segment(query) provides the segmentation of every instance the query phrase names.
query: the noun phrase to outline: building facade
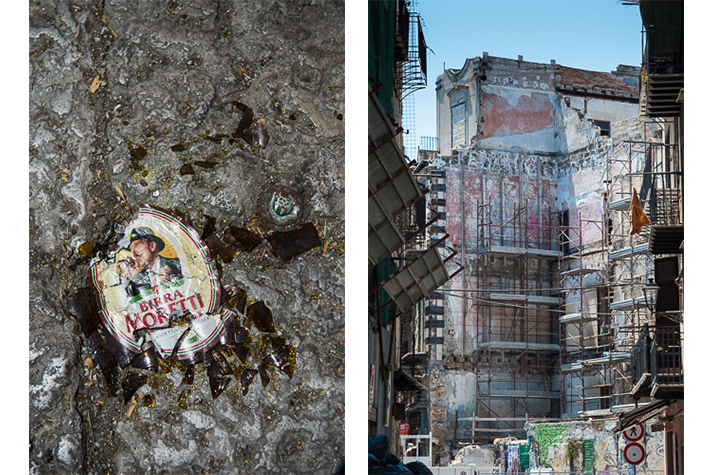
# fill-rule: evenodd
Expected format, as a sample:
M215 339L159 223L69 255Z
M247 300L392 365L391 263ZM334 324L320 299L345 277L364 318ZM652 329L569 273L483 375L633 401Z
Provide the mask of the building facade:
M437 80L438 150L421 153L420 159L427 164L429 203L439 218L429 232L432 240L448 234L448 242L441 250L445 259L452 252L463 269L425 303L427 343L430 355L430 394L432 435L442 464L453 449L468 443L486 443L505 436L526 438L525 422L549 423L585 419L611 420L648 402L632 391L632 357L635 343L657 319L656 310L645 303L644 290L657 274L657 261L649 250L649 237L661 218L654 206L660 168L670 168L657 152L664 146L664 126L639 113L640 69L622 65L608 73L569 68L555 63L544 64L484 55L466 61L461 69L447 70ZM654 226L641 226L637 233L631 204L635 195Z

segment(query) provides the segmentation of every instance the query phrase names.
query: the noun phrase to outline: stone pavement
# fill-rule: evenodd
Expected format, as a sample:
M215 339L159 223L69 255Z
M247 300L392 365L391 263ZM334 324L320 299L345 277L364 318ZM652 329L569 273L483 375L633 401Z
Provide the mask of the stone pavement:
M30 263L29 316L30 474L110 473L232 474L331 473L344 453L344 1L234 1L42 0L30 2L29 83ZM183 214L199 231L210 216L218 223L248 226L265 233L257 218L259 193L271 185L287 185L301 194L306 204L305 221L315 224L323 246L304 253L285 263L271 252L265 241L252 252L239 254L230 262L220 262L222 283L245 289L251 298L265 301L272 307L275 325L296 351L296 370L292 380L274 370L268 387L255 383L243 397L236 382L213 401L204 372L197 371L194 385L179 403L181 371L153 378L138 393L140 400L155 396L154 407L139 406L129 416L121 395L109 395L92 349L67 308L67 299L89 283L88 263L135 215L138 204L149 203ZM261 119L270 137L265 149L232 136L243 114L234 101L252 108L255 121Z

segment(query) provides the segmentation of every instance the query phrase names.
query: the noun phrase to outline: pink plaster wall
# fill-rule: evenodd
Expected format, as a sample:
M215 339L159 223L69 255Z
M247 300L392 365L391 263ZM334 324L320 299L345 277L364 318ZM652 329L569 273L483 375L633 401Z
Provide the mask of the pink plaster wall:
M553 106L546 94L521 95L516 106L511 105L507 99L492 93L482 92L483 102L482 115L484 119L483 130L483 138L498 136L505 136L538 131L554 125L554 115Z

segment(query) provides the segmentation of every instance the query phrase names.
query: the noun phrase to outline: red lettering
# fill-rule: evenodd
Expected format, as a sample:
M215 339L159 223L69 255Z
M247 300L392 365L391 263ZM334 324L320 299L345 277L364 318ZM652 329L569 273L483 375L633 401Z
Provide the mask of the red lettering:
M141 301L140 304L140 310L141 312L145 312L149 310L150 307L149 304L143 301Z
M174 297L177 298L181 298L184 296L178 291L180 290L176 290L174 294Z
M130 315L126 314L126 324L129 331L133 328L133 330L137 330L139 327L140 318L138 313L137 312L134 316L134 320L131 320L131 319Z
M156 297L153 301L156 307L162 304L162 302L160 296L156 296Z
M197 297L200 307L203 307L204 305L204 304L201 298L201 294L199 293L198 292Z
M159 311L158 314L158 324L162 324L167 322L168 320L167 316L161 311Z
M155 317L152 313L148 312L143 315L143 322L146 327L151 327L155 326L156 321ZM148 324L148 318L149 316L152 323Z
M193 308L194 309L196 310L197 308L194 302L194 300L195 296L193 295L187 298L190 302Z
M165 303L172 302L172 297L170 293L166 293L164 296L164 301L167 302Z
M182 310L186 310L185 303L184 305L185 300L183 299L178 302L180 305L182 309Z
M174 308L177 303L175 302L171 302L168 307L169 314L170 312L171 314L174 310Z
M156 293L157 295L159 288L158 286L157 286L156 286L152 287L153 294L154 293Z

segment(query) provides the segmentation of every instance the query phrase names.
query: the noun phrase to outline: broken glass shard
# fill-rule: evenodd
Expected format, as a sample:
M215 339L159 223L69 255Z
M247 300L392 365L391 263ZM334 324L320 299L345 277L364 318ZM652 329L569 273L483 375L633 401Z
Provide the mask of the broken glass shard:
M101 323L101 319L99 315L99 308L95 292L91 287L85 287L78 290L68 301L68 310L76 319L82 332L85 336L89 336Z
M321 243L317 230L312 223L308 223L302 227L293 231L285 232L275 232L268 236L267 239L276 255L282 258L284 262L288 262L298 255L316 247L320 247Z
M181 175L192 174L194 174L194 170L193 166L189 163L187 163L182 166L179 171Z
M138 147L130 150L130 155L133 159L140 160L144 158L147 153L147 151L144 147L140 146Z
M217 166L219 164L216 162L201 160L197 160L199 161L194 161L194 164L203 168L213 168Z
M183 390L179 396L177 401L178 407L182 409L186 409L187 407L187 401L186 392Z
M150 348L139 354L134 357L131 362L131 366L134 368L153 371L157 371L159 367L158 360L153 347Z
M243 364L245 364L248 358L250 351L248 344L235 344L234 349L235 355L239 361Z
M118 364L114 355L99 331L94 331L87 337L95 353L97 362L101 370L107 385L109 394L114 396L118 393L119 379L119 371Z
M266 387L270 380L266 368L263 364L259 364L261 365L258 365L258 371L261 378L262 386Z
M250 252L263 241L263 238L257 234L247 229L233 226L232 225L229 229L230 234L233 236L236 241L245 251Z
M210 388L213 399L216 399L226 388L230 382L232 378L223 377L225 378L219 378L209 377Z
M264 120L260 118L260 120L251 125L243 134L242 137L251 145L258 144L261 148L265 148L268 143L269 139L269 135L266 129Z
M264 332L275 332L271 310L265 305L263 301L259 301L247 307L247 316L259 331Z
M289 345L284 345L263 359L263 364L269 364L274 366L278 369L283 372L291 379L295 368L295 351L293 347Z
M143 398L143 406L146 407L154 407L156 404L156 400L153 394L146 394Z
M231 262L235 253L237 249L235 247L231 246L226 243L215 234L212 234L205 240L209 248L213 254L219 256L222 261L226 263Z
M250 369L245 369L242 373L240 377L241 388L242 390L242 394L245 395L248 393L248 389L251 383L258 372L257 370L249 368Z
M190 385L192 385L194 381L194 370L195 366L194 365L190 365L185 372L181 384Z
M125 378L122 386L124 397L124 403L128 403L137 390L147 382L147 375L139 373L128 373Z
M232 136L237 139L241 139L245 131L251 126L253 119L253 110L244 104L234 100L234 106L241 110L243 114L239 124Z
M269 335L271 343L272 349L276 350L280 348L286 344L286 339L280 336L276 335Z
M186 148L184 144L181 143L171 146L171 150L175 152L180 152L186 150Z

